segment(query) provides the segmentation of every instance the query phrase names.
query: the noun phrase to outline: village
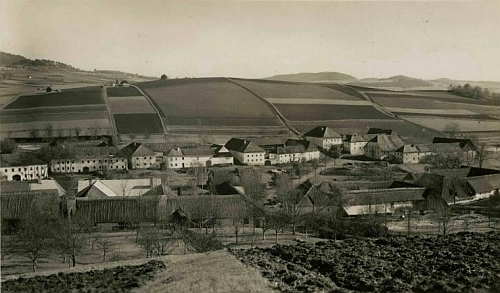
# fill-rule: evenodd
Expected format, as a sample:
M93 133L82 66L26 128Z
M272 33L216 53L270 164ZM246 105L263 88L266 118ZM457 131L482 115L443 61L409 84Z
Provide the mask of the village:
M498 215L493 204L498 200L500 185L500 170L482 168L481 154L470 139L436 136L431 144L406 144L394 130L371 128L364 134L340 135L331 127L317 126L302 136L252 139L232 138L221 144L196 144L178 145L132 141L119 149L105 139L81 141L55 140L34 146L21 142L11 154L2 154L1 174L2 230L6 235L19 228L21 218L36 207L55 217L82 219L94 234L122 240L135 231L138 237L153 227L173 224L212 233L226 245L246 246L264 245L297 239L340 237L348 230L339 230L338 223L350 223L349 233L371 236L387 233L406 234L421 233L442 234L465 230L493 231L498 229ZM142 252L137 237L135 245L114 249L121 252L123 257L135 257ZM274 237L266 237L266 232Z

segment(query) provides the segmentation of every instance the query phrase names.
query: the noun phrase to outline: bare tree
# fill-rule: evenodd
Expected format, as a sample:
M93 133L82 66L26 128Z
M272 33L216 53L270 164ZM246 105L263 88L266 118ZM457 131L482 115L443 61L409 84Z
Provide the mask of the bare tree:
M300 203L304 197L304 194L299 190L291 190L286 192L283 200L283 207L282 211L288 215L289 221L292 225L292 233L295 234L296 232L296 225L300 219L299 215L300 211L299 206Z
M432 216L433 221L437 223L439 228L439 231L444 235L446 235L449 231L450 227L453 223L453 219L451 209L447 206L443 206L438 208L433 211Z
M82 233L81 228L70 220L65 219L60 221L57 232L55 235L56 244L56 248L62 253L70 257L71 264L74 268L76 265L76 258L82 251L86 245L85 240L86 237L84 233Z
M34 139L38 139L39 135L39 130L35 128L34 129L30 129L29 132L29 134L30 138Z
M279 231L283 229L286 225L288 225L291 221L289 214L282 212L278 212L269 216L269 224L275 231L275 240L277 244L278 242L278 235Z
M53 129L53 125L49 123L45 125L45 129L47 133L47 138L50 139L50 138L54 136L53 135L54 130Z
M46 218L38 212L30 212L27 216L21 220L21 224L12 242L12 253L29 258L31 261L33 273L37 270L39 260L46 257L51 248L53 228L49 219Z
M104 262L106 261L106 257L109 252L112 251L113 247L113 243L108 239L103 237L99 237L96 243L98 247L99 247L103 254L103 257L102 262Z
M240 182L243 187L245 191L245 195L252 201L249 212L253 222L253 234L255 234L256 225L260 218L262 218L262 209L260 206L260 202L265 196L264 192L264 188L260 174L251 169L251 171L243 172L240 176Z
M451 137L455 137L460 130L460 125L458 123L454 122L453 122L446 125L445 124L444 131L447 132Z

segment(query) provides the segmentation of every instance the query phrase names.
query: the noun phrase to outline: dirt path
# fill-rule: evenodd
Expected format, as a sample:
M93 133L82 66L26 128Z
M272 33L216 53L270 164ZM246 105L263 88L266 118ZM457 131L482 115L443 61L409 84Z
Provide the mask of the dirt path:
M260 273L257 269L241 263L241 262L224 250L210 252L210 253L171 257L165 257L165 262L168 268L159 274L154 280L132 292L175 292L179 293L200 292L276 292L268 285L268 281L262 277Z

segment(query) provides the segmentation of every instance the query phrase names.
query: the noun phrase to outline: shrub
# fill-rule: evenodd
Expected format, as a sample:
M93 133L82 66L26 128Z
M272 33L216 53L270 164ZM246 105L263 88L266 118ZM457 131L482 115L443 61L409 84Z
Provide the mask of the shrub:
M203 234L199 233L189 230L181 231L181 235L184 242L188 249L192 251L200 253L217 250L221 249L222 245L221 241L217 239L216 234L213 233L209 234Z

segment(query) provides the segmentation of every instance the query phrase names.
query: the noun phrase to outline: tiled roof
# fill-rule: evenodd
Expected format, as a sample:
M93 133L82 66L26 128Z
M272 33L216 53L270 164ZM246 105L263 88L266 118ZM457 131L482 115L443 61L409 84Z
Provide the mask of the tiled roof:
M60 198L56 189L48 189L46 190L25 191L13 192L2 192L0 197L1 199L1 213L2 219L19 219L25 214L36 209L44 213L53 217L58 217L60 213Z
M332 129L328 127L324 126L318 126L305 133L304 136L307 137L327 138L341 138L341 135L336 132Z
M492 175L487 175L467 178L466 180L476 192L477 193L482 193L489 192L500 189L500 174L490 174Z
M379 204L400 202L415 201L420 201L424 200L423 195L425 191L425 188L419 187L406 187L404 188L378 189L372 190L350 191L345 196L347 200L347 205L372 205Z
M357 142L366 142L370 139L369 138L361 135L355 134L353 135L347 135L345 139L343 140L346 142L354 143Z
M97 198L102 196L111 197L117 196L121 197L124 196L124 191L126 197L135 196L141 196L147 192L153 187L161 185L161 178L144 178L142 179L129 179L107 180L98 180L89 184L89 180L82 180L78 181L78 192L77 197L85 197L89 195L95 196Z
M390 129L374 128L369 128L367 134L380 134L393 135L397 135L397 134L394 130Z
M416 145L413 144L409 145L405 145L396 150L396 152L403 153L425 153L430 152L429 148L423 145Z
M133 157L148 156L155 156L156 154L143 145L139 143L135 142L132 142L120 150L116 155L117 156L123 156L127 158Z
M379 147L381 151L385 151L387 152L396 150L405 145L404 144L403 140L398 136L400 135L392 135L380 134L371 139L369 142L373 142L377 144Z
M235 138L231 138L226 144L225 147L229 150L230 150L242 153L257 153L264 152L266 151L254 143L248 140L244 139Z

